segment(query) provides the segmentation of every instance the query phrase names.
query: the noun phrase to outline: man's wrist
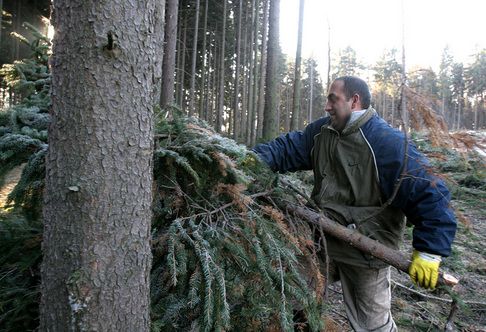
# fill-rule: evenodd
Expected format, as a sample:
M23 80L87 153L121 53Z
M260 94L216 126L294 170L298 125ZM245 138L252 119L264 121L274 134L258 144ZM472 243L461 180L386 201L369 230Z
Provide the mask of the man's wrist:
M433 262L438 262L440 263L442 259L443 258L439 255L432 254L415 250L415 251L419 257L425 260Z

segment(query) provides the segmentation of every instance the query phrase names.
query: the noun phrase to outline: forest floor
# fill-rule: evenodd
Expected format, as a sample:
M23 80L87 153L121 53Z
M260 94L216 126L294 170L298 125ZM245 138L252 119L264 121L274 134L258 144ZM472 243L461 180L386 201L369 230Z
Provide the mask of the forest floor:
M458 228L451 256L443 260L441 268L460 279L456 290L460 300L465 302L459 309L454 320L454 328L459 331L486 331L486 132L460 132L459 136L464 135L475 144L467 149L461 147L454 149L450 155L439 149L434 149L429 146L421 146L421 137L415 141L426 154L448 184L452 194L452 201L458 220ZM449 295L424 290L414 286L407 275L392 268L391 278L392 300L392 314L400 331L443 331L452 305L433 298L452 299ZM330 326L334 326L336 331L352 331L347 322L339 281L329 286L330 316ZM411 253L412 249L411 243L412 229L408 228L405 237L401 250L406 253Z

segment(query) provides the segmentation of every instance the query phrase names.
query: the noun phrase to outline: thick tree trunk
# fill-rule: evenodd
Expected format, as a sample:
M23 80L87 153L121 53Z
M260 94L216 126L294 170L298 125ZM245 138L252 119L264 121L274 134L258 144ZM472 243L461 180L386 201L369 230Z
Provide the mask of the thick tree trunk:
M297 130L299 126L300 113L301 95L301 64L302 42L303 26L304 10L305 0L300 0L299 10L298 33L298 39L296 53L295 67L294 78L293 101L292 113L291 126L291 130Z
M49 149L46 161L46 184L44 198L44 229L40 318L40 331L149 331L149 274L151 266L150 232L152 195L153 107L159 102L162 55L164 1L149 0L132 4L118 0L96 2L57 0L53 4L53 15L56 32L51 62L52 78L52 122L49 129Z
M190 83L189 106L189 116L195 115L195 92L196 70L197 54L198 36L199 24L200 4L200 0L196 0L195 14L195 18L193 38L192 59L191 74Z
M278 95L279 89L278 68L280 56L279 35L279 22L280 0L270 0L269 26L268 47L266 75L265 83L266 89L264 113L263 132L263 140L270 140L274 138L278 135L278 124L277 113L279 96Z
M268 26L269 4L269 0L264 0L263 15L263 24L262 41L262 45L260 65L260 76L258 104L257 134L257 140L262 138L264 115L265 87L266 68L267 56Z
M167 6L165 16L165 21L164 52L162 72L163 73L160 103L161 107L163 108L174 103L174 91L175 69L177 34L178 4L178 0L167 0Z
M219 89L219 98L218 109L216 119L216 131L220 134L223 119L224 107L224 103L225 71L225 60L226 28L227 4L227 0L223 0L223 20L221 42L220 66Z

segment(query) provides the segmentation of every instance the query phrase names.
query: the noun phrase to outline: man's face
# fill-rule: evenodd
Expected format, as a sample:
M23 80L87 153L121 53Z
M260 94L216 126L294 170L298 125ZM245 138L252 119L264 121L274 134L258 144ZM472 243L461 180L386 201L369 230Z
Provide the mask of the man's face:
M353 98L351 98L348 101L344 92L344 82L339 80L333 82L330 87L328 94L327 101L325 109L329 114L331 118L331 124L333 128L339 131L342 131L346 125L351 115L353 104Z

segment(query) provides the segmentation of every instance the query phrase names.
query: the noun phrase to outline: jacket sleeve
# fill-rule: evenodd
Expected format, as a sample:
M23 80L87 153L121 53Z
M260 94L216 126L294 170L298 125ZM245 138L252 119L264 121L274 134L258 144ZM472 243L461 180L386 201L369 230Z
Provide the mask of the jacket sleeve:
M457 224L450 203L450 194L444 182L433 173L427 159L417 149L413 143L408 142L407 157L404 159L405 143L404 134L390 128L382 131L381 137L375 138L374 150L378 151L377 160L381 189L387 199L392 196L396 185L399 181L405 159L406 167L404 171L404 177L392 205L401 209L407 217L408 221L414 225L413 236L413 247L419 251L445 256L449 256L451 252L451 246L455 235Z
M314 136L319 133L321 127L327 120L327 118L322 118L310 124L302 131L293 131L283 135L269 142L256 145L253 150L273 171L277 171L282 173L303 170L312 170L311 153L314 143Z

